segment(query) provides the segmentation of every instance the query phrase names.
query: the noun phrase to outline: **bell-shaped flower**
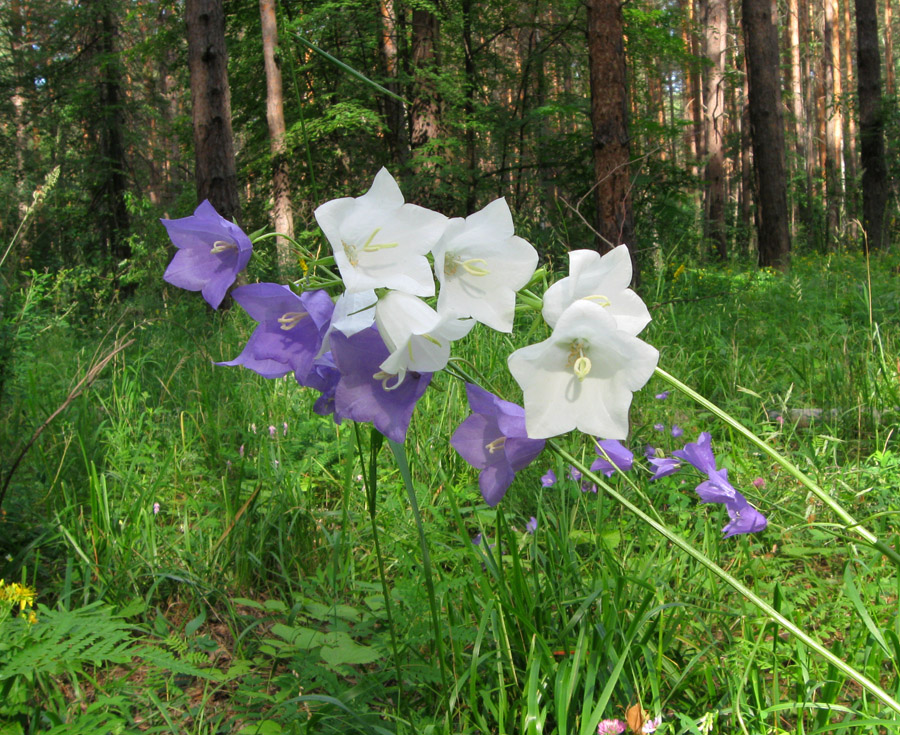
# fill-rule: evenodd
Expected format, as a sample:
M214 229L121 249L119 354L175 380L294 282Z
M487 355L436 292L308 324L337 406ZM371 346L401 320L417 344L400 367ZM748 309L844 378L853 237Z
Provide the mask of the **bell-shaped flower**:
M602 438L624 439L628 432L628 415L633 393L648 381L656 367L659 355L656 349L633 336L617 328L617 322L604 307L591 300L576 300L560 317L549 339L517 350L508 357L508 368L523 391L528 435L533 438L549 438L573 429Z
M604 255L592 250L577 250L569 253L570 262L569 275L549 287L544 295L542 315L547 323L554 327L568 306L580 300L587 300L603 307L615 318L618 329L632 336L638 335L651 320L649 312L641 298L629 288L632 276L632 264L627 246L621 245Z
M590 469L594 472L601 472L607 477L611 477L616 471L627 472L633 467L633 453L617 440L612 439L597 441L595 447L598 457L591 465Z
M333 302L325 291L309 291L297 296L288 286L271 283L259 283L238 287L233 294L234 298L258 324L240 355L232 361L216 363L220 365L241 365L267 378L280 377L293 371L297 380L302 383L308 374L319 351L333 311Z
M711 447L711 435L707 432L702 432L696 442L685 445L684 449L672 451L673 455L686 461L706 475L708 479L697 486L696 491L703 501L709 503L721 503L725 506L731 520L723 529L726 538L736 534L756 532L766 529L767 520L761 513L751 506L744 496L733 487L728 479L728 472L726 468L718 469Z
M367 194L357 198L348 197L325 202L314 211L316 219L332 247L336 262L347 291L351 293L380 288L398 289L414 295L431 296L435 292L433 275L426 257L443 234L448 221L446 216L416 205L405 203L399 187L386 169L381 168Z
M467 384L466 391L472 413L456 430L451 439L451 444L468 463L481 470L479 477L479 486L485 502L492 507L497 505L504 496L516 473L532 462L544 448L545 441L528 438L525 427L525 413L521 406L501 399L480 387L473 384Z
M433 250L436 274L441 285L438 300L438 311L454 310L459 316L468 316L498 331L512 332L515 308L516 292L527 284L534 273L538 260L537 250L525 240L514 235L513 219L506 201L501 197L465 219L457 218L450 220L444 235Z
M316 358L310 370L302 381L301 385L312 388L320 393L313 407L313 411L318 415L325 416L335 414L335 396L337 385L340 379L340 372L335 365L332 352L326 352ZM335 422L340 423L339 419L335 417Z
M754 533L764 530L767 526L767 520L765 516L752 506L740 492L735 491L736 495L735 499L724 504L731 521L723 528L724 538L739 534Z
M371 422L382 434L399 443L404 441L415 405L424 393L432 377L430 373L409 372L403 377L385 372L380 366L390 354L377 330L374 326L348 337L339 331L332 332L331 340L334 362L340 374L334 393L334 407L335 419L338 423L345 418L360 422Z
M375 309L375 319L380 333L391 354L380 367L386 372L403 376L407 370L422 372L434 372L445 367L450 357L450 343L467 335L475 323L472 319L461 319L455 312L443 313L433 309L420 299L407 293L393 290L380 299Z
M252 253L252 245L246 234L235 224L220 216L208 200L204 200L191 216L173 220L160 219L172 242L178 250L165 271L164 280L180 288L192 291L200 291L204 299L215 309L220 305L228 289L235 280L238 273L246 267Z

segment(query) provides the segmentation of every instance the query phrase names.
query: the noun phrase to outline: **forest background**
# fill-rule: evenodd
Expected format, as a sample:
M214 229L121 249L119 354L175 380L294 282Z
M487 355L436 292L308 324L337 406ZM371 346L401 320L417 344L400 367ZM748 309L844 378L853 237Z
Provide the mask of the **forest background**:
M0 9L0 407L3 417L1 577L37 588L38 623L0 640L0 732L587 732L639 701L672 732L890 732L892 715L845 676L782 635L754 609L614 506L570 486L558 497L513 489L499 512L483 507L471 471L455 456L413 466L433 551L446 640L429 623L416 530L391 463L369 466L384 494L377 509L397 613L389 622L371 554L377 511L360 490L367 462L355 456L353 431L315 420L306 393L209 365L234 356L252 327L235 308L210 316L198 299L160 281L172 251L159 218L184 218L205 198L249 232L265 228L287 234L310 255L325 247L312 213L324 200L362 194L382 165L396 177L407 200L462 217L502 195L551 274L563 270L569 250L628 244L666 364L776 445L888 539L893 532L900 463L894 432L900 396L896 191L900 122L895 75L893 0L743 0L498 2L221 0L7 0ZM719 541L720 517L698 513L675 483L652 485L658 513L792 617L890 692L900 691L896 569L872 549L852 544L819 503L731 432L713 438L746 495L771 518L763 540ZM635 400L633 441L658 441L655 423L680 424L692 439L712 418L683 399L655 402L655 384ZM416 450L445 441L465 406L457 387L418 407ZM258 241L248 280L298 279L303 263L289 238ZM463 357L502 370L494 345L478 335ZM469 542L478 532L498 544L497 558ZM531 515L546 536L522 531Z

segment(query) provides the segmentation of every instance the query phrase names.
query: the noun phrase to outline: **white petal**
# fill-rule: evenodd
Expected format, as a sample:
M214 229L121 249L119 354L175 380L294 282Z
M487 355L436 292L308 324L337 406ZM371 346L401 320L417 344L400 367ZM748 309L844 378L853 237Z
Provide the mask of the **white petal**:
M628 414L633 392L643 386L654 372L658 359L658 350L618 328L615 320L604 308L585 300L578 300L561 315L552 336L543 342L520 349L511 354L508 360L509 369L523 391L527 431L531 438L548 438L574 429L603 438L625 439L628 431ZM579 380L573 369L574 345L578 342L584 350L578 354L590 359L590 370Z
M596 251L582 250L570 252L570 275L553 284L544 295L543 315L548 324L554 327L562 313L573 303L580 299L589 299L604 305L617 320L618 328L632 335L637 335L651 320L649 312L640 297L628 288L632 274L630 255L626 246L622 245L601 257Z
M316 219L328 239L347 292L353 293L379 288L391 288L422 296L430 296L435 292L433 275L425 255L441 237L447 224L447 218L439 213L411 204L405 204L397 184L386 170L382 169L366 194L358 198L344 198L325 203L316 209Z
M452 220L444 236L434 249L436 272L441 285L438 303L438 309L451 309L501 331L512 332L515 305L515 292L528 283L536 268L538 257L536 250L525 240L513 235L512 218L505 200L499 199L464 220Z

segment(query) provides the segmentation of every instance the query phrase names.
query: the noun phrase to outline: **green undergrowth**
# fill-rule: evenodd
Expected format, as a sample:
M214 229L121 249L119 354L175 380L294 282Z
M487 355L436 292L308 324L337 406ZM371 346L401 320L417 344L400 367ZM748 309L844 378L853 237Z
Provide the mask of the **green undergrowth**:
M587 733L636 704L664 719L658 733L747 733L890 732L890 715L880 704L602 494L583 491L549 452L520 474L498 509L487 508L477 490L477 475L448 445L450 435L467 413L463 385L441 374L417 408L406 445L431 557L444 660L438 661L417 531L402 479L387 450L378 456L375 518L388 581L388 600L379 581L373 532L353 428L312 414L313 395L287 380L265 381L249 371L212 365L237 355L253 324L237 307L213 314L195 294L169 292L165 300L142 297L86 324L72 319L38 282L6 348L2 400L3 480L26 441L67 398L79 379L119 344L134 338L38 437L12 478L0 521L0 576L37 589L36 623L17 616L0 623L0 732L329 733ZM865 260L843 253L797 260L789 273L671 263L642 289L655 320L642 336L661 350L661 366L718 403L795 462L877 535L893 544L900 492L900 454L896 433L900 400L900 288L893 260ZM839 534L826 508L767 458L680 395L654 399L666 386L654 379L635 399L629 444L638 456L649 443L667 453L706 430L733 483L769 518L769 529L756 536L721 539L724 510L699 504L689 470L651 484L644 469L611 480L621 492L697 546L808 632L897 697L900 638L898 570L867 547ZM521 398L504 365L510 349L545 336L540 321L523 312L515 341L476 329L454 353L510 401ZM570 437L564 445L591 461L593 450L586 438ZM542 488L540 477L552 468L560 480Z

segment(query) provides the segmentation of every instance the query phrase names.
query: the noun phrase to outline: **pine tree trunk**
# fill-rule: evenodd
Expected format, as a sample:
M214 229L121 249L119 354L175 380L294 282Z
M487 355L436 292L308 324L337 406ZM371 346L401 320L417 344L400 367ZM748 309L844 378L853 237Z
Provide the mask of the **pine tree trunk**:
M398 24L393 0L380 0L380 19L381 25L379 43L386 79L385 87L394 94L401 95L400 86L398 80ZM384 96L383 101L389 132L388 136L392 160L401 166L405 165L409 158L409 143L403 103L396 99Z
M860 127L860 154L862 171L864 248L877 250L886 246L884 219L888 190L884 141L884 117L881 84L877 10L876 0L855 0L857 33L857 73Z
M796 0L788 0L788 31L790 54L791 86L791 109L793 114L796 167L803 167L806 177L806 186L802 196L794 195L796 215L808 230L810 226L811 180L808 163L809 153L809 141L804 100L803 69L801 65L800 3ZM807 7L803 4L804 12Z
M275 0L259 0L267 96L266 110L269 131L272 174L272 194L273 202L272 219L276 232L287 237L276 237L276 248L279 271L283 278L290 277L292 269L296 262L289 238L293 238L293 211L290 193L289 165L286 154L285 141L286 128L284 114L282 79L279 60L277 56L277 25Z
M634 248L630 172L629 168L630 150L627 113L629 100L626 79L622 9L618 0L589 0L587 8L588 38L596 213L595 226L598 234L597 249L602 253L622 243ZM639 280L633 248L631 261L635 264L634 279Z
M101 59L99 92L102 112L100 127L100 145L101 165L104 170L102 189L103 207L101 219L101 228L109 253L118 260L130 257L131 249L126 239L129 226L129 218L126 203L126 194L128 186L127 171L128 167L125 154L123 109L121 71L117 54L118 24L111 8L107 5L102 12L99 45Z
M743 0L743 26L747 59L751 132L753 144L753 158L757 184L759 265L787 268L790 251L789 215L786 192L785 150L783 128L778 42L774 0Z
M725 200L724 135L725 113L724 75L727 34L727 0L701 0L701 18L705 31L705 55L709 62L707 73L704 98L705 106L705 146L707 155L705 209L705 234L720 259L727 258L727 247L725 213ZM776 46L775 59L779 55Z
M826 241L829 247L834 247L841 228L841 215L844 192L843 187L843 164L842 117L840 109L841 86L839 46L839 37L837 24L836 0L824 0L823 49L824 82L825 98L825 143L826 157L825 161L826 181Z
M228 81L223 0L185 0L185 18L187 27L195 158L196 189L198 201L208 199L219 214L228 220L240 220L240 205L238 195L235 156L231 118L230 92Z
M857 184L857 140L856 117L850 110L848 105L848 113L844 116L846 129L845 142L845 159L847 188L846 205L848 219L857 217L858 207L857 198L849 193L856 190ZM843 33L842 60L844 87L848 95L852 93L855 85L853 56L852 27L850 12L851 0L841 0L843 20L842 29Z
M886 92L889 97L893 97L895 90L895 76L893 46L892 0L884 0L884 42L885 76Z

